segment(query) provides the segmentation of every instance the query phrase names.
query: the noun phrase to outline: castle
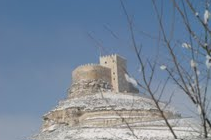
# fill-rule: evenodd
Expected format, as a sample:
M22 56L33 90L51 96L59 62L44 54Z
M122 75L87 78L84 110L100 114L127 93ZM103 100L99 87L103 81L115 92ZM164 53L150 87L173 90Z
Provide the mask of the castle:
M98 87L97 87L99 90L99 87L106 88L110 87L111 90L115 92L126 92L137 93L140 91L135 87L132 84L126 80L125 75L127 73L126 60L122 57L116 54L113 55L103 56L100 57L100 64L87 64L77 67L72 73L72 85L76 84L77 83L82 83L92 81L97 81L101 80L101 82L107 83L107 87L102 87L102 83L98 83ZM89 91L93 93L94 92L93 88ZM97 85L95 82L95 86ZM73 93L76 91L74 90L75 91L71 93ZM79 87L78 84L77 87Z
M51 126L55 124L66 124L72 127L78 126L83 127L106 127L114 125L123 125L125 120L129 123L133 123L139 121L155 120L160 118L159 112L154 105L153 101L150 99L141 97L137 88L127 81L125 76L127 72L126 71L126 60L118 55L100 56L100 64L88 64L77 67L72 73L72 84L70 88L68 97L65 101L61 101L55 109L44 115L44 119L43 130L47 129ZM174 113L166 110L165 114L170 117L174 116ZM124 121L122 120L124 115Z
M89 130L98 128L100 130L111 128L117 130L122 130L128 126L135 129L144 127L165 126L158 121L163 120L161 115L154 102L150 98L141 96L137 88L132 85L126 78L127 73L126 60L118 55L100 56L100 64L88 64L77 67L72 73L72 83L68 92L68 98L59 102L59 104L53 109L43 116L43 123L41 131L37 138L38 140L55 139L65 139L68 137L61 138L59 134L69 134L74 131L77 133L81 130ZM159 102L160 107L163 109L166 118L171 119L180 118L180 114L176 113L173 108L166 106L166 103ZM71 134L68 138L74 140L85 139L82 132L80 135ZM178 124L177 122L171 125L175 126ZM54 135L48 135L52 133Z

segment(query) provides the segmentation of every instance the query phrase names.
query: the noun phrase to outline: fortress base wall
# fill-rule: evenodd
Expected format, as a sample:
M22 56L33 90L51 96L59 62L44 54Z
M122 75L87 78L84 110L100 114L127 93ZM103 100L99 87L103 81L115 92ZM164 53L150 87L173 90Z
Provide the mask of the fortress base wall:
M100 79L101 80L84 80L78 81L76 84L76 82L72 84L70 89L68 95L69 98L80 97L84 96L91 95L102 92L108 92L112 90L112 88L111 84L107 82Z

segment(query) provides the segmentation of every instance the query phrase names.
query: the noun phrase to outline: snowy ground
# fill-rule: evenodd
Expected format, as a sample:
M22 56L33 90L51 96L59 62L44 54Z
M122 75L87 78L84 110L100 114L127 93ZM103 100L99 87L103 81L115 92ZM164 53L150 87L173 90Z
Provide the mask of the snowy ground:
M136 139L143 140L173 140L172 134L169 131L167 127L160 127L162 128L156 127L146 127L135 129L133 129L133 133L130 129L126 128L79 128L70 128L67 126L63 126L58 129L52 132L46 132L37 136L36 140L138 140ZM192 128L175 128L175 130L176 134L182 138L185 138L189 140L193 139L197 139L197 138L199 134L191 129Z
M155 121L153 122L147 122L139 124L134 125L131 125L131 131L128 127L124 126L120 127L122 128L78 128L80 127L75 128L71 128L67 126L63 125L58 126L53 129L49 131L43 132L36 136L36 140L138 140L173 140L172 134L170 133L169 129L165 126L163 121ZM192 120L188 118L184 119L170 120L170 124L174 123L178 124L173 127L173 128L178 136L186 140L201 140L203 139L199 138L200 134L198 129L195 129L199 127L195 124L194 124L193 120Z
M174 140L173 137L168 128L163 120L159 120L155 121L151 121L139 122L129 124L129 128L127 124L104 128L82 127L84 128L76 127L70 127L63 124L57 124L50 127L48 131L40 132L36 137L35 135L34 139L39 140L138 140ZM83 110L98 110L104 108L112 107L112 109L122 110L121 109L127 110L131 110L131 108L136 109L145 110L156 109L154 104L152 100L148 98L137 95L131 94L118 94L110 92L100 93L94 95L90 95L78 98L69 99L61 102L59 104L54 110L62 110L66 108L73 107L80 107L85 109ZM179 118L170 120L169 121L175 132L178 137L184 140L204 140L200 136L200 130L197 128L200 128L198 124L194 124L195 120L188 118ZM160 103L161 107L168 111L176 113L173 107L166 107L164 103ZM92 119L88 120L92 122Z
M78 98L68 99L60 102L59 105L53 110L64 110L65 108L74 107L78 107L83 108L86 110L96 110L104 108L112 107L112 109L119 110L123 109L128 110L135 109L144 110L157 109L155 106L154 102L150 99L139 95L132 94L126 93L128 94L108 92L103 92L105 93L97 93L93 95L90 95ZM166 111L168 111L172 112L176 114L177 113L175 109L174 108L169 106L165 106L165 104L160 102L160 104L161 108L165 108Z

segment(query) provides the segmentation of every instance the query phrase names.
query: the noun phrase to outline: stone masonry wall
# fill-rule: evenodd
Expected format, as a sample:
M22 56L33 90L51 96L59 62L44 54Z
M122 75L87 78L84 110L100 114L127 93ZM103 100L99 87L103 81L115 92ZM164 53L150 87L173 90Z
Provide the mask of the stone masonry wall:
M96 80L100 79L107 82L111 83L111 70L107 68L97 64L90 64L88 65L80 66L73 71L72 74L72 83L74 83L82 80L86 81L87 80Z

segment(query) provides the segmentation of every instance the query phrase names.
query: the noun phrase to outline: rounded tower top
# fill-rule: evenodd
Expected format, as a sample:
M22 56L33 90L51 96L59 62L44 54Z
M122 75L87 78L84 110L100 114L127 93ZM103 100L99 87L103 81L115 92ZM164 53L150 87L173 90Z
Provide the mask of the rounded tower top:
M72 73L72 83L75 83L79 81L95 80L99 80L100 79L109 83L111 83L111 71L110 69L105 67L98 64L85 64L87 65L83 65L76 68Z

